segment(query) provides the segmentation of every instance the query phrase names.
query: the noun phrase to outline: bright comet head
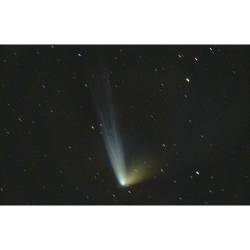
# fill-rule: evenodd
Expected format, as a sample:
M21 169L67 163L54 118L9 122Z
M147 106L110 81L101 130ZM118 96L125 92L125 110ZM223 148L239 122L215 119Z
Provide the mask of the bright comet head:
M119 181L120 185L122 186L126 186L126 181L122 179L122 180Z

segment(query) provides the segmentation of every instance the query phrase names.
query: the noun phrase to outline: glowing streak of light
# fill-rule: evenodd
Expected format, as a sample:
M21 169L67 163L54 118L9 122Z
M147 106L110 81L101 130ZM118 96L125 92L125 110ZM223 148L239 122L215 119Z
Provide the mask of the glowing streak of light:
M118 181L121 186L127 186L127 181L126 166L124 152L121 138L117 123L115 111L112 98L112 93L109 78L107 74L104 74L100 82L97 82L92 85L92 90L95 101L96 107L98 112L99 118L102 124L102 129L105 146L107 151L112 168Z

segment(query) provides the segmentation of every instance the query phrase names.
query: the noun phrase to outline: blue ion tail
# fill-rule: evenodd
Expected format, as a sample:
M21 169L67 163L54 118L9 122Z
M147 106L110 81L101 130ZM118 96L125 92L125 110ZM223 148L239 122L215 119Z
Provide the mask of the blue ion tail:
M126 186L127 182L127 178L125 158L122 142L118 127L112 96L112 92L109 77L107 73L100 79L96 80L97 82L92 82L92 91L94 98L96 107L100 121L102 124L102 133L105 145L106 150L114 173L118 181L121 186Z

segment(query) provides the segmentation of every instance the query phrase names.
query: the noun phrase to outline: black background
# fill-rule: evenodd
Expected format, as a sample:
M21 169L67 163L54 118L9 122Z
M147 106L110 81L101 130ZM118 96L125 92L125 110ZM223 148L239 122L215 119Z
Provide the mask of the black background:
M248 93L249 79L249 46L129 46L122 45L112 46L65 46L31 46L18 45L14 46L0 46L0 82L1 104L0 165L0 204L170 204L250 204L249 117ZM104 62L109 71L117 114L127 158L131 161L139 160L154 166L157 170L151 179L134 186L125 188L120 188L110 167L100 131L102 131L96 113L89 87L90 75L99 74L99 60Z

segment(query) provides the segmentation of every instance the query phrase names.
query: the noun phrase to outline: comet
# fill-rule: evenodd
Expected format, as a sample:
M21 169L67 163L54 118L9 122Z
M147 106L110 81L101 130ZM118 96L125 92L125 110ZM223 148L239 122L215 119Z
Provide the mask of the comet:
M105 73L102 73L102 77L96 81L92 82L92 91L98 116L102 125L102 134L104 141L105 146L109 159L111 166L116 177L118 181L121 186L127 186L127 175L125 157L121 136L117 121L116 114L113 102L112 92L109 75L106 71Z
M121 136L113 100L112 91L109 75L107 71L97 75L100 77L94 77L91 82L91 90L92 94L95 104L98 116L101 124L102 132L104 143L112 169L120 186L125 187L135 185L150 177L153 173L152 168L139 163L133 164L128 167L126 162L125 157L124 149Z

